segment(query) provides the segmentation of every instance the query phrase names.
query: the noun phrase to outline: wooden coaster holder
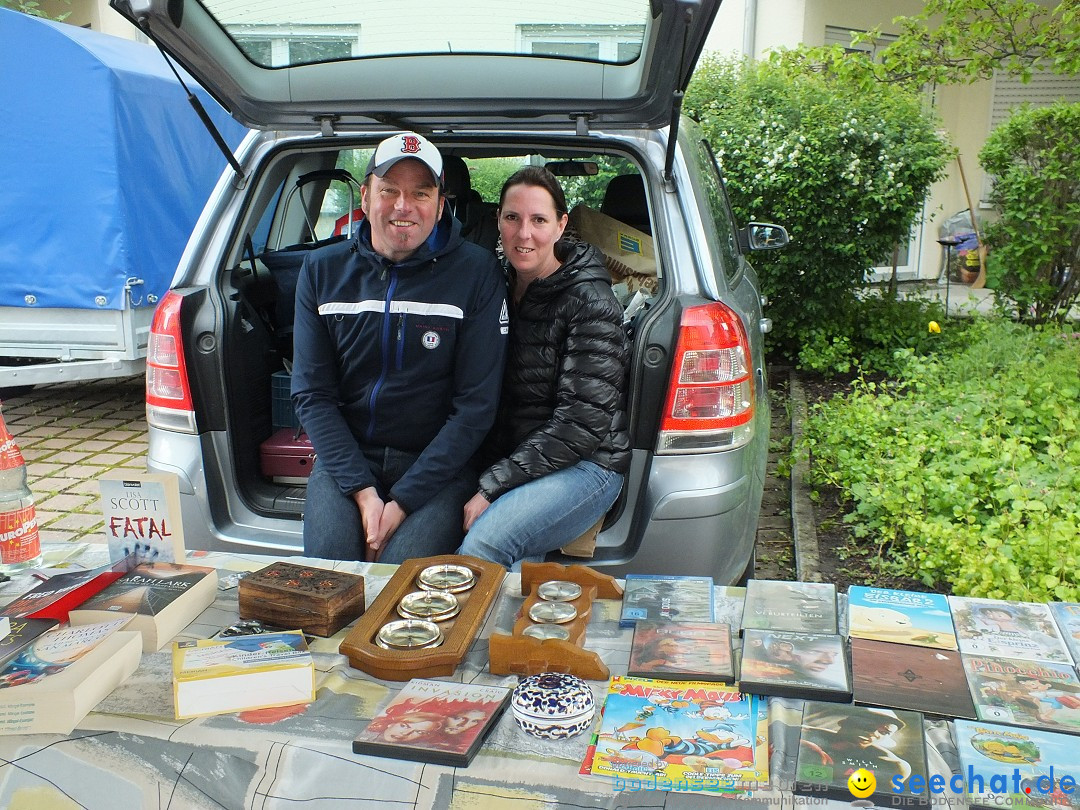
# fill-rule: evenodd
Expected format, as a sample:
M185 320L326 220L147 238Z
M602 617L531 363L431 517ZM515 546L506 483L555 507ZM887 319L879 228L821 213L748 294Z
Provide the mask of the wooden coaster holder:
M511 635L493 633L489 639L490 673L498 675L533 675L545 672L570 674L589 680L606 680L611 673L596 652L584 649L583 644L593 602L596 598L621 599L624 589L611 577L584 566L566 566L556 563L523 563L521 569L521 590L526 597ZM569 640L539 639L521 634L533 623L527 614L531 606L542 601L537 592L539 585L552 580L570 581L582 586L581 596L567 602L577 608L578 616L571 621L558 625L570 631Z
M486 617L491 604L498 594L506 572L501 565L464 555L442 555L427 558L411 559L403 562L364 614L347 634L339 647L339 651L348 658L351 666L383 680L396 681L452 675L463 659ZM388 622L402 618L397 612L397 606L403 596L420 589L416 582L417 575L426 567L441 564L462 565L473 571L475 583L471 589L456 594L460 604L460 612L451 619L438 623L444 635L444 643L434 648L409 650L385 649L377 645L375 639L380 629Z

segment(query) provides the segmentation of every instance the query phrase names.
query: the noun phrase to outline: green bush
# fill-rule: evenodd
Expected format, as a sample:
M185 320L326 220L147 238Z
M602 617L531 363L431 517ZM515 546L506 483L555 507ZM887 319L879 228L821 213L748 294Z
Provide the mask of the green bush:
M800 367L827 376L858 371L864 374L894 376L902 370L907 355L900 350L908 349L917 354L926 355L948 349L963 337L964 323L955 321L942 333L929 331L931 323L945 324L945 312L941 302L919 298L900 300L875 292L855 300L838 318L827 324L807 330L797 358Z
M955 593L1008 599L1080 601L1080 338L1080 334L1046 327L1033 329L1006 321L976 319L967 326L962 348L944 359L919 357L910 350L901 351L902 367L896 384L859 383L851 393L814 408L805 425L804 439L797 452L810 455L812 483L835 485L854 507L847 518L857 539L876 545L899 569L931 585L946 583ZM942 325L945 337L955 322Z
M769 349L794 358L804 343L837 337L829 332L833 324L851 323L858 290L867 272L900 241L906 240L931 183L940 177L951 152L915 94L886 84L867 94L854 84L800 68L797 61L779 59L754 63L709 57L700 64L687 93L684 109L698 120L723 165L735 214L740 221L772 221L786 226L793 243L781 251L755 255L753 260L770 303L769 315L775 321Z
M986 229L996 267L994 282L996 291L1014 304L1021 319L1038 323L1064 315L1080 293L1080 285L1074 276L1080 271L1080 104L1060 103L1036 109L1021 109L993 131L980 153L980 162L994 178L992 200L1000 211L1000 220Z

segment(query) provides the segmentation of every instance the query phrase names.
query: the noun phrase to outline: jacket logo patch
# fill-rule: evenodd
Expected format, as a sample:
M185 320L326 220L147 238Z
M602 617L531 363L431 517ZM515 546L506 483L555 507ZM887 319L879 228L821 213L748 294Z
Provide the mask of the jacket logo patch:
M427 331L421 336L421 341L424 348L432 350L438 347L441 342L440 336L434 331Z
M499 318L499 324L507 324L509 320L508 313L508 309L507 304L504 298L501 308Z

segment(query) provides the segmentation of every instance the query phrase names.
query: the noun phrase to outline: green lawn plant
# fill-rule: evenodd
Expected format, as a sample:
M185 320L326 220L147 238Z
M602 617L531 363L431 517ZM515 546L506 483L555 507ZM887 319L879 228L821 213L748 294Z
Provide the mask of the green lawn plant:
M897 243L906 241L931 183L940 177L951 153L919 96L898 86L884 85L869 94L853 83L816 72L797 60L776 58L756 63L713 56L700 62L687 94L684 109L700 123L722 165L735 214L739 221L772 221L786 226L793 240L785 250L753 256L774 324L769 350L791 358L820 331L852 322L859 289L871 267L883 264ZM854 335L826 332L823 337L830 345L834 336L851 341Z
M947 356L922 357L907 349L899 351L899 377L889 384L859 381L851 392L812 408L798 452L809 455L811 484L835 486L853 507L847 517L857 541L879 555L889 568L958 594L1008 599L1080 601L1080 333L1051 326L1033 328L1005 320L976 319L968 325L962 348ZM942 323L942 338L954 327Z
M1059 103L1045 107L1020 109L991 133L979 155L983 167L994 177L992 199L1001 217L986 230L994 259L993 284L998 295L1011 303L1022 320L1038 323L1064 316L1080 294L1080 183L1080 104Z

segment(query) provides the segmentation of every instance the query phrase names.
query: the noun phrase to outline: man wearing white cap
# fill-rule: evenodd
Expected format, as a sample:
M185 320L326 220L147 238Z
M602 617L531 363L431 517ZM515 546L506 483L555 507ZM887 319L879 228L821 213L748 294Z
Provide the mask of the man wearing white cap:
M306 260L297 285L292 392L294 406L318 456L308 483L304 522L305 555L333 559L375 559L398 563L410 558L451 552L461 543L463 503L476 491L476 477L468 464L494 420L504 361L507 331L506 286L493 255L461 238L460 223L444 208L441 153L426 138L408 131L382 140L369 162L360 197L365 217L354 238L313 251Z

